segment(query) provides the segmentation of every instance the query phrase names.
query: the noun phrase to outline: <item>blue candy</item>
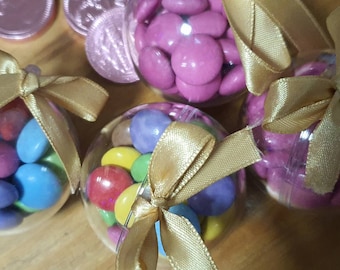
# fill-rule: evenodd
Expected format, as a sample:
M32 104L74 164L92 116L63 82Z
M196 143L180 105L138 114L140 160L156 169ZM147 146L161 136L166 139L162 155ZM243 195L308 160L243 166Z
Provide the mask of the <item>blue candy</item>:
M170 207L168 211L172 213L177 215L182 216L188 219L199 234L201 233L201 228L199 220L197 215L188 205L184 204L180 204ZM157 237L158 247L158 251L162 256L166 256L166 254L161 240L160 229L160 223L158 220L155 224L155 228Z
M22 223L23 219L23 217L19 212L14 210L15 209L7 208L3 208L5 209L0 209L0 229L9 229L17 226Z
M54 205L60 198L62 194L62 186L57 176L53 173L51 169L43 165L34 163L30 164L25 164L19 167L13 178L14 185L16 185L19 191L20 196L19 199L20 202L27 207L38 210L42 210L50 207Z
M188 199L188 204L198 215L211 216L216 216L221 214L230 208L234 201L236 197L236 191L235 184L230 176L224 178L209 186L200 192Z
M30 121L28 121L20 133L17 142L16 147L17 153L21 161L27 163L31 163L35 162L43 156L49 148L50 144L46 136L37 122L33 117Z
M158 110L154 109L147 109L140 111L132 118L130 126L130 134L132 141L133 145L137 150L143 154L153 152L154 149L159 139L164 131L172 121L169 116L162 112Z
M0 208L4 208L13 204L19 198L19 194L17 188L13 185L3 180L0 180Z

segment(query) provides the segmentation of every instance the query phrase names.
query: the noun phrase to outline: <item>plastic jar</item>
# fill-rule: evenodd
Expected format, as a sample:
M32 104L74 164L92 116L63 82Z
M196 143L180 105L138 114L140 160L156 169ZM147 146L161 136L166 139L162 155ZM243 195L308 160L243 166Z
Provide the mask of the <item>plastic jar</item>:
M180 1L140 0L129 0L126 6L126 15L123 34L127 47L140 78L151 88L168 100L193 105L197 107L211 106L227 102L245 92L245 76L239 55L221 0Z
M18 234L34 228L41 224L55 214L64 204L69 197L71 188L63 164L58 155L54 150L42 129L35 118L31 114L22 100L19 97L0 109L0 236ZM60 119L68 125L70 131L74 136L72 124L67 118L66 114L52 103L49 103Z
M117 247L129 227L128 213L132 204L147 180L148 163L152 154L154 145L165 129L172 121L191 122L201 127L212 133L219 142L224 137L228 134L218 122L203 112L189 105L170 102L163 102L140 105L129 110L106 125L90 146L85 157L82 168L81 191L87 217L92 228L99 237L113 252L117 252ZM211 248L228 234L241 215L245 201L245 173L243 169L236 173L224 178L193 196L184 204L178 204L168 211L187 217L199 233L207 246ZM158 242L160 256L159 265L168 265L162 245ZM160 166L167 166L167 164L160 164ZM211 208L213 202L215 206Z
M264 130L261 126L264 115L264 105L267 94L266 92L260 96L248 95L244 107L245 121L247 125L255 126L254 132L255 138L259 148L263 153L263 160L251 166L253 170L261 180L265 187L269 195L280 203L286 206L303 209L323 209L327 207L336 206L340 206L340 200L339 181L333 191L322 195L316 193L305 185L305 168L308 148L310 140L312 139L313 131L317 123L312 124L309 128L299 133L293 134L282 134L274 133ZM318 54L311 53L295 59L293 64L294 76L299 76L318 75L330 78L335 73L335 58L333 54L325 53Z

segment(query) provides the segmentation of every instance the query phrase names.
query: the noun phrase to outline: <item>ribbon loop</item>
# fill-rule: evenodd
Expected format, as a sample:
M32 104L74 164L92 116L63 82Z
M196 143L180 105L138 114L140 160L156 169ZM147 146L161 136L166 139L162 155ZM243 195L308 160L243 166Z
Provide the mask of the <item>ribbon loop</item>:
M190 123L172 122L163 133L152 154L149 166L148 177L151 197L149 202L139 196L133 206L135 221L118 251L116 266L117 270L123 270L140 269L141 265L146 264L148 270L156 269L158 255L154 224L159 219L162 242L170 263L174 269L183 270L194 270L198 269L209 270L217 269L210 255L208 250L200 236L191 224L186 218L170 213L167 209L173 205L181 203L206 187L216 182L222 178L260 160L260 154L249 129L242 130L231 135L221 142L217 144L214 137L207 131L200 127Z
M83 78L77 77L42 76L20 69L16 59L6 52L0 51L0 107L4 106L16 98L22 98L32 115L37 121L50 143L62 162L71 187L71 191L74 193L79 183L80 169L81 165L79 155L72 135L70 134L68 124L63 117L56 113L55 107L52 107L51 102L54 102L62 108L66 109L87 120L94 121L108 98L108 94L103 88L91 81ZM68 83L72 80L73 84Z

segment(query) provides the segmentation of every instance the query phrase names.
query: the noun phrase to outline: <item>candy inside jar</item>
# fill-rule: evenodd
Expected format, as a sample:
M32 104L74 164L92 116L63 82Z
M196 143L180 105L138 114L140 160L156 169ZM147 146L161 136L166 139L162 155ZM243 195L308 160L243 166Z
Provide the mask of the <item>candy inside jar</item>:
M0 235L6 235L19 233L27 230L40 224L58 211L68 198L70 193L70 189L65 171L62 162L54 150L37 121L31 114L21 99L19 97L0 109Z
M139 75L149 86L169 100L203 106L220 104L228 101L245 92L245 76L240 58L221 0L180 1L162 1L158 0L148 1L138 1L132 0L127 2L126 11L126 19L123 33L125 42L128 46L129 52Z
M220 142L228 133L212 118L201 111L188 105L168 102L140 105L128 111L105 126L97 138L90 147L83 162L81 182L82 196L89 221L95 232L110 249L116 252L119 245L124 240L124 236L129 230L134 221L134 217L131 211L131 207L137 196L149 197L148 168L153 152L163 133L171 123L175 121L191 123L211 133ZM231 229L242 212L245 192L245 175L243 169L216 182L190 198L186 202L175 205L169 208L169 212L185 217L210 247L224 237ZM158 250L161 257L166 256L160 237L159 221L157 221L155 227L158 240ZM156 166L168 166L165 156L164 163ZM185 151L183 148L177 151Z
M264 129L260 126L264 117L264 106L267 95L267 92L259 96L249 94L245 103L244 111L247 125L255 126L254 135L258 146L263 153L263 159L259 162L253 165L253 170L262 180L266 188L269 195L282 204L287 206L304 209L323 209L326 207L339 206L339 184L337 184L334 190L325 194L318 194L305 185L307 155L309 144L313 137L313 132L318 122L314 123L307 129L299 133L291 134L282 134L270 132ZM311 76L316 75L330 78L334 74L335 62L335 58L333 54L325 53L318 53L316 57L315 54L308 54L296 59L294 67L294 76Z

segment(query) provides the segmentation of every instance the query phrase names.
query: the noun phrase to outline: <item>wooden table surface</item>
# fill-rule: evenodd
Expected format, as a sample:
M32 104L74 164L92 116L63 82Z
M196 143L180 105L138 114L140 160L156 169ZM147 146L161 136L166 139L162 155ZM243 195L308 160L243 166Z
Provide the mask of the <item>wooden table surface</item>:
M340 214L333 211L329 213L314 213L288 209L271 200L262 190L252 183L253 178L249 177L248 197L247 201L248 209L243 219L230 236L213 250L212 255L220 269L245 270L269 269L282 270L340 269ZM73 270L114 269L114 256L97 237L88 224L79 195L73 195L57 214L36 230L18 236L0 237L0 269L11 270L48 270ZM140 83L125 85L115 84L100 77L91 67L87 61L84 49L84 38L75 33L67 24L60 3L58 11L51 25L40 35L33 39L17 42L0 39L0 49L8 52L17 58L22 67L31 64L39 65L44 75L64 75L85 76L97 82L108 90L110 98L96 123L89 123L76 117L72 117L79 134L82 154L97 133L107 122L128 109L142 103L163 100ZM238 120L234 114L240 106L238 101L230 104L204 110L213 116L232 132L238 128ZM319 16L323 16L328 12L324 10ZM317 11L318 5L312 6ZM323 1L328 4L333 1Z

